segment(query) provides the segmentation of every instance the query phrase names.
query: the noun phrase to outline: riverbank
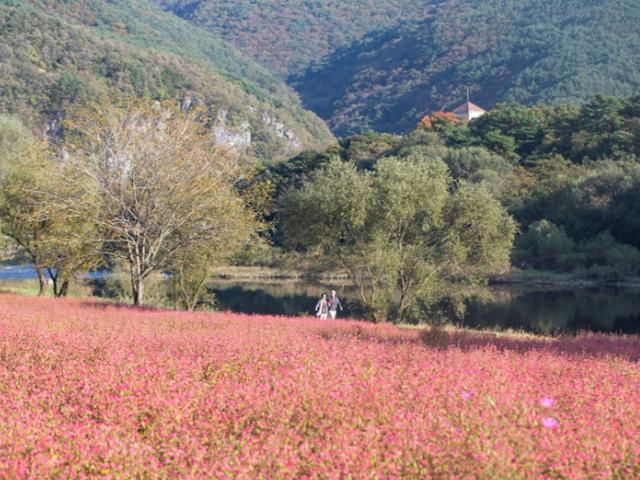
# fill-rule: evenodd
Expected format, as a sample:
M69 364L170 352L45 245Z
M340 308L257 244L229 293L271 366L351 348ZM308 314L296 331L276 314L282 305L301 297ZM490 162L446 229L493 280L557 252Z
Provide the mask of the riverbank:
M444 307L431 313L425 324L431 320L489 332L508 331L522 331L540 334L578 334L585 331L635 334L640 333L640 289L577 283L565 277L557 277L550 281L548 276L533 278L529 276L525 281L495 283L485 290L483 296L467 298L464 315L455 315ZM269 271L243 268L225 272L207 283L209 297L216 303L206 306L215 310L259 315L312 316L319 294L336 289L344 308L339 317L365 318L357 293L346 279L309 280L304 276L287 275L275 270ZM112 281L105 276L72 283L70 296L87 298L93 295L127 303L129 296ZM170 282L162 276L153 279L148 286L148 303L160 307L172 308L173 304L170 294ZM37 295L37 282L32 277L22 280L0 280L0 290L32 295ZM52 296L49 288L46 296ZM17 272L24 275L30 272Z
M495 276L490 279L491 285L557 286L562 287L587 288L600 287L631 288L640 288L640 278L626 278L622 279L600 278L588 278L581 274L548 272L549 271L526 270L512 269L510 272L503 275Z
M582 288L605 287L640 288L640 278L629 278L619 279L587 277L583 274L569 273L560 273L545 271L514 269L507 273L491 277L489 283L493 285L511 285L552 286ZM351 284L348 275L343 272L327 273L271 267L233 266L217 268L212 275L213 280L259 281L277 281L281 282L294 281L312 281L316 282L339 281L341 286Z
M349 278L347 274L342 272L326 273L311 272L304 270L286 269L271 267L237 266L228 266L215 269L212 275L212 279L221 280L231 280L264 281L268 280L277 281L302 281L306 280L321 281L334 281L348 282Z
M288 283L297 282L307 282L340 286L347 286L352 285L346 272L320 272L303 269L270 267L242 266L226 266L215 269L211 277L211 281L266 282ZM630 288L640 288L640 278L608 278L588 277L583 274L565 273L531 270L520 270L515 268L507 273L490 278L489 283L493 285L542 286L569 288L595 288L599 287ZM17 264L7 261L0 264L0 280L3 280L3 270L7 272L4 279L9 281L36 277L30 266L23 264Z

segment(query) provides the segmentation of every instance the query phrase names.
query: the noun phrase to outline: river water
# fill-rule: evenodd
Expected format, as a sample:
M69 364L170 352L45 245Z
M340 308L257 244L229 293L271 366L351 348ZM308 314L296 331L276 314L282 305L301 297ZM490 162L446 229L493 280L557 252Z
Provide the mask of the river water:
M489 299L469 301L466 315L461 319L450 319L453 323L474 328L511 329L542 333L589 331L627 333L640 333L640 289L546 287L514 285L501 285L490 288L491 294ZM302 282L260 282L214 281L209 284L209 288L216 296L218 309L255 314L292 315L312 315L319 294L335 289L342 300L345 308L342 317L357 316L359 310L354 290L349 286ZM0 267L0 287L17 281L31 282L36 276L30 267ZM99 272L86 275L88 280L99 279L105 275Z
M488 299L468 301L466 316L460 319L450 318L451 322L472 328L513 329L539 333L575 332L584 330L601 332L640 333L640 290L636 289L583 288L531 287L499 285L491 287ZM215 282L210 287L217 297L219 309L255 313L295 315L313 313L315 304L320 294L334 288L345 305L344 316L358 315L355 293L348 287L301 283L282 284Z

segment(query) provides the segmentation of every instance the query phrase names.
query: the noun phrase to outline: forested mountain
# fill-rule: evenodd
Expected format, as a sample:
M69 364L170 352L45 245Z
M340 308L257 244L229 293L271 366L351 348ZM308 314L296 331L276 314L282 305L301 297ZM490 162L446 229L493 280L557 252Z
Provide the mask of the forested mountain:
M397 132L410 130L424 112L454 107L464 99L465 87L469 87L475 102L488 109L499 101L518 101L526 104L580 102L602 93L612 95L632 95L640 89L640 11L637 0L428 0L417 2L405 0L346 0L340 1L294 0L269 0L224 2L220 0L155 0L165 7L199 25L205 26L282 75L287 75L302 97L305 105L327 120L335 133L344 134L370 129Z
M498 101L517 101L526 104L580 102L597 94L632 95L640 90L640 10L635 0L558 0L474 1L462 0L443 4L432 18L369 36L364 41L337 52L295 81L307 106L327 120L335 132L344 133L367 129L401 132L412 127L422 112L454 107L464 99L464 86L471 88L473 101L488 109Z
M65 113L76 107L122 100L127 98L176 99L185 107L198 104L210 114L212 132L220 141L268 160L284 158L303 148L321 146L332 138L325 124L313 114L303 109L295 93L281 80L225 42L144 0L0 0L0 112L16 114L36 129L54 129Z
M283 76L300 73L312 62L333 52L336 48L348 46L369 32L395 27L401 21L426 17L430 9L431 0L341 0L233 0L154 0L165 8L194 23L205 27L218 34L246 53L259 60L273 71Z

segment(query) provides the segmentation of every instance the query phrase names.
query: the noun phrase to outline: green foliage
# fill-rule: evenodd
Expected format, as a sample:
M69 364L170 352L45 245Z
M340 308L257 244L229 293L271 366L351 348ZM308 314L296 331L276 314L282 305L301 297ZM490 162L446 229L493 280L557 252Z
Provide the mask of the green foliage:
M640 250L630 245L618 243L609 231L602 232L592 239L578 244L568 237L563 228L544 220L531 224L525 233L518 240L513 255L514 265L524 269L528 268L560 272L583 272L590 277L599 277L603 276L607 279L618 280L640 273ZM615 271L616 277L610 277Z
M598 94L625 96L635 94L640 84L640 11L635 0L609 0L602 2L585 2L581 0L511 0L499 2L470 0L455 0L446 2L412 2L428 14L426 19L410 22L398 22L384 30L372 28L372 33L363 39L336 51L292 80L307 106L327 121L334 132L341 135L372 129L379 131L402 132L412 128L424 113L454 108L464 100L464 87L470 87L473 101L488 110L499 102L515 101L530 105L541 103L579 103ZM507 154L511 153L510 135L496 133L491 140ZM512 134L536 135L536 126L534 122L515 127L521 131ZM596 119L605 133L611 122L598 115ZM252 33L246 30L240 36L251 37ZM527 143L516 140L525 150ZM406 11L411 12L412 7L405 5Z
M78 108L96 104L124 103L134 97L159 100L172 99L206 110L212 125L222 127L215 123L220 111L227 112L224 128L232 134L238 126L247 123L252 135L251 155L269 161L288 157L302 147L320 147L333 137L320 119L303 109L296 95L286 84L221 40L162 10L148 0L100 0L89 2L78 0L29 0L3 2L0 6L0 55L3 67L0 71L0 112L13 113L28 121L32 128L42 130L49 123L49 133L59 135L58 120ZM286 127L284 135L273 122L280 122ZM299 143L289 141L295 137Z
M0 177L0 232L26 253L33 264L39 277L40 294L44 294L46 269L53 282L55 296L66 295L69 284L79 273L87 270L97 263L98 258L92 244L95 225L86 218L67 216L65 211L54 206L54 200L68 201L71 197L61 174L61 163L53 159L47 146L36 140L26 128L12 119L0 117L0 163L3 167L3 173ZM82 197L73 195L73 201L82 201Z
M463 147L465 148L449 149L444 159L448 166L451 173L454 178L477 184L482 184L497 198L501 198L505 192L508 183L514 174L514 168L513 163L494 153L480 147Z
M4 115L0 115L0 180L4 177L11 164L17 164L28 155L29 149L31 148L33 141L31 134L24 124L18 119L14 117Z
M69 132L65 146L68 159L62 164L69 186L85 195L63 202L60 206L98 225L97 236L105 254L125 260L129 264L134 304L138 305L144 302L145 281L156 272L169 271L176 273L182 291L188 298L187 305L191 310L197 304L203 282L215 261L228 258L245 244L257 226L254 217L237 191L236 184L247 172L240 167L237 156L227 150L216 145L195 114L186 115L170 103L166 105L140 103L104 111L78 112L76 119L65 124ZM190 280L197 276L197 285Z
M123 262L118 260L113 263L109 273L104 280L94 281L94 289L101 297L110 299L120 303L131 303L133 299L133 295L129 267ZM145 285L145 289L146 304L153 307L164 308L172 308L174 304L168 279L161 275L154 275L149 278Z
M379 321L389 319L400 321L419 319L426 308L441 299L451 281L460 283L479 281L488 273L506 269L515 228L513 222L500 205L483 186L463 184L454 189L446 164L440 159L426 156L417 149L403 157L386 156L376 163L373 170L357 170L355 166L335 158L309 182L289 195L285 204L284 219L285 235L290 246L306 249L327 267L345 269L356 286L361 300L372 317Z
M530 268L557 271L561 271L570 266L571 257L574 253L576 246L563 229L546 220L541 220L529 225L528 229L518 240L514 256L514 264L522 268Z
M213 268L219 261L210 249L206 248L190 249L184 252L172 265L172 294L175 303L185 310L192 311L196 309L213 309L215 306L215 296L207 290L206 285L207 280L211 277Z
M604 231L582 246L588 267L593 268L593 266L606 266L616 270L621 275L637 275L640 271L640 250L632 246L618 243L609 231Z
M522 163L532 163L553 155L559 155L570 160L574 163L584 163L591 160L632 158L640 155L640 115L636 107L640 101L639 97L623 98L597 96L581 106L571 106L561 105L554 107L541 105L529 108L516 104L499 104L491 111L469 124L468 131L469 142L482 145L499 154L518 160ZM448 145L457 145L444 137Z
M523 235L519 238L513 258L515 265L527 268L582 272L592 277L602 275L607 279L615 280L636 274L640 266L637 255L639 243L640 166L638 162L640 117L637 96L629 99L597 97L580 107L557 106L553 107L541 105L529 109L516 104L503 104L467 126L469 142L493 151L471 148L453 148L447 156L454 177L485 183L522 225ZM497 136L509 139L510 149L495 141ZM443 140L454 147L454 143L444 135Z
M535 148L539 146L543 137L542 122L543 122L542 113L537 109L530 109L515 103L496 106L492 111L471 123L469 128L471 136L482 139L482 143L490 149L507 157L523 157L531 154Z
M614 281L637 275L640 270L638 254L640 247L640 106L638 98L611 98L597 97L582 106L554 106L540 105L529 108L516 104L503 104L468 125L454 125L456 130L421 127L404 136L372 133L345 138L322 154L306 154L306 162L296 163L301 169L290 178L297 178L287 188L299 188L300 184L322 174L320 169L332 157L346 163L356 171L376 171L380 163L390 156L406 157L416 153L425 158L444 160L452 178L452 188L462 189L470 185L486 190L518 221L520 234L511 258L516 267L563 272ZM496 143L496 137L509 140ZM331 190L323 193L331 199Z

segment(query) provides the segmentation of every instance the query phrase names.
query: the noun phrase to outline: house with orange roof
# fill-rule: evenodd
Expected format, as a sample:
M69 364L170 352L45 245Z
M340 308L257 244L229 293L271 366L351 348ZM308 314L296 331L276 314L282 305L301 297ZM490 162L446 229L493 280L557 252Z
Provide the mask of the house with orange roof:
M467 98L467 101L452 111L456 116L466 122L468 122L483 115L488 112L471 102Z

